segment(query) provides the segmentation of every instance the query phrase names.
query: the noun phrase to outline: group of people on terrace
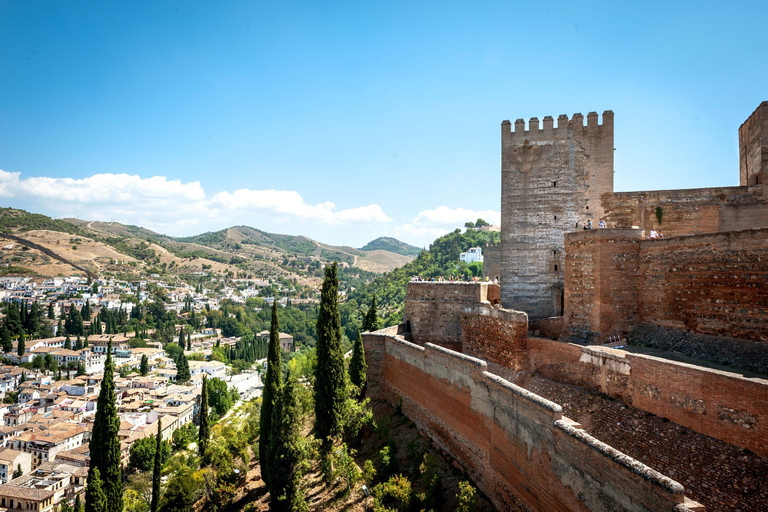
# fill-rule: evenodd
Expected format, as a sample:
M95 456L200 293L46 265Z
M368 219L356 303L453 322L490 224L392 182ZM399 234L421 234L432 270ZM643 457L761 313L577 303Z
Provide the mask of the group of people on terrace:
M659 230L652 228L650 231L650 239L664 238L663 233ZM584 225L584 230L593 230L593 225L591 219ZM599 229L605 229L606 225L605 221L601 219L598 224Z
M446 278L445 276L431 277L425 278L419 275L415 276L411 276L410 282L484 282L491 282L490 278L488 277L483 278L475 276L470 278L462 276L449 276ZM499 284L499 278L494 276L493 284Z

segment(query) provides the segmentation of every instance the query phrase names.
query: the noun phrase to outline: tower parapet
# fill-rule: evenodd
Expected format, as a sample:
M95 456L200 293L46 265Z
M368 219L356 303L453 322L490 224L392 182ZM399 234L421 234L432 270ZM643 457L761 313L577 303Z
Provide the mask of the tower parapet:
M587 126L584 125L584 116L580 113L576 113L570 118L564 114L559 116L555 128L553 116L544 117L541 129L538 117L529 118L527 130L525 119L516 119L513 126L509 120L502 121L502 138L511 141L527 140L530 142L566 140L572 130L578 135L585 135L589 133L595 133L602 136L613 134L613 121L614 115L612 111L607 110L602 113L602 123L599 123L599 117L597 112L590 112L587 117Z

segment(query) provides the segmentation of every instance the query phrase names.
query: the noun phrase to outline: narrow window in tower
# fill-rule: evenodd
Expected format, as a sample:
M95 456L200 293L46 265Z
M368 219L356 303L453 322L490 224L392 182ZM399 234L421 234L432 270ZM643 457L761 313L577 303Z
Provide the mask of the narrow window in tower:
M556 187L557 185L557 181L553 181L553 187Z
M554 269L556 273L558 269L558 265L554 265Z
M554 220L557 220L557 215L555 215L554 218Z
M586 209L589 210L589 206L586 206Z

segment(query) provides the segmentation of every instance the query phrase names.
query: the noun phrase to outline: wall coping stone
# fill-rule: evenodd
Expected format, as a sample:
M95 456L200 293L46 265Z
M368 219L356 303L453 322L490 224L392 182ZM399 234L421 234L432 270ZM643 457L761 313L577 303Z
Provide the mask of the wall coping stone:
M550 412L559 420L562 414L562 406L556 403L546 399L514 384L495 374L486 371L482 374L488 380L497 385Z
M481 369L487 369L487 364L484 360L458 352L430 343L426 343L425 346L427 355L430 352L436 352L461 361ZM425 349L408 342L404 342L410 345L418 347L423 350Z
M679 495L680 502L683 502L684 488L681 484L605 443L593 437L582 430L574 427L567 422L559 419L555 423L555 427L559 429L571 437L583 443L595 451L607 457L622 466L626 468L670 494Z

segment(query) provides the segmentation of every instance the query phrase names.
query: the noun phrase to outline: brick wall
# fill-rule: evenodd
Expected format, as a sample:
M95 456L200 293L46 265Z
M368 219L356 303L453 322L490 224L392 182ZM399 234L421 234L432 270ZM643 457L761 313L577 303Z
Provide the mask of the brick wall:
M375 397L385 398L394 404L401 397L403 412L439 446L460 462L479 487L500 510L566 511L575 510L614 511L688 511L681 485L588 435L579 426L562 415L562 408L489 372L484 361L429 344L422 346L410 343L395 335L378 332L363 334L369 373L379 376L368 390Z
M768 457L768 380L756 378L747 378L740 375L628 352L621 350L591 346L587 347L538 338L529 338L527 342L529 370L554 380L601 392L620 399L636 408L662 417L701 433L753 451Z
M499 286L491 283L479 282L408 282L405 304L405 321L409 323L413 342L420 344L430 342L456 350L461 351L461 315L465 307L485 301L491 302L499 298Z
M517 311L491 307L483 304L479 304L471 306L466 306L461 315L461 341L462 353L481 358L515 370L521 368L526 357L526 342L528 327L528 318L525 313Z
M626 332L640 323L650 323L705 334L730 336L768 343L768 235L768 228L688 236L659 240L641 240L637 231L605 229L588 232L571 233L566 236L565 327L574 338L580 336L587 341L604 340L610 336Z

